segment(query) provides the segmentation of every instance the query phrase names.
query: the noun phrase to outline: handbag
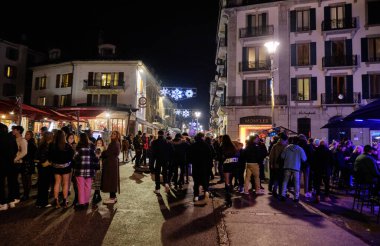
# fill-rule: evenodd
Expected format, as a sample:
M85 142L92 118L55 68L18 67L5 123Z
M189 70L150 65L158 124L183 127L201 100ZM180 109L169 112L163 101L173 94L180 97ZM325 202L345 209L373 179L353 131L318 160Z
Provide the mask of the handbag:
M52 165L52 163L47 160L41 164L43 168L44 167L47 167Z

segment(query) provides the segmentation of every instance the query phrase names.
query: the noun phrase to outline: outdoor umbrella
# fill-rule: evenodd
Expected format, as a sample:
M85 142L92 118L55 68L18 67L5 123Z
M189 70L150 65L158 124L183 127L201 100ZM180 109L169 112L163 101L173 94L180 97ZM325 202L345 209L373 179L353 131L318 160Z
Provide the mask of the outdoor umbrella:
M329 123L321 127L321 129L324 128L370 128L374 129L376 128L380 128L380 121L372 120L350 120L340 119L342 120L337 120Z
M380 120L380 99L377 99L377 100L370 103L353 112L343 119L346 120L353 120L358 119L362 120L375 119Z

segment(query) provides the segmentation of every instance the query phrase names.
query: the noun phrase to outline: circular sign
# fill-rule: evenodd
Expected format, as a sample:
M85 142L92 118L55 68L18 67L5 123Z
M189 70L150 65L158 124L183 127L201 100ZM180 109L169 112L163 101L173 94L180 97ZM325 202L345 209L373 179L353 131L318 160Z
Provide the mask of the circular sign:
M142 106L146 105L147 101L146 97L140 97L138 101L140 103L138 104Z

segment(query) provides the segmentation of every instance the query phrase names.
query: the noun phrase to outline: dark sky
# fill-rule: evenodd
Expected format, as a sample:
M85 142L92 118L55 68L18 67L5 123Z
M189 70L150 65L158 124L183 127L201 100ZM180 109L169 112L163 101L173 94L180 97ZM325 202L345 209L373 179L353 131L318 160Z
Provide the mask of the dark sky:
M97 49L99 33L102 29L104 41L116 45L118 54L128 59L140 59L154 70L160 80L164 81L164 86L182 86L197 87L199 97L181 102L181 107L198 109L202 111L201 124L208 126L209 108L209 84L215 73L216 32L218 17L219 0L209 0L177 1L173 0L159 1L154 0L148 1L136 0L130 1L115 1L87 2L87 6L81 5L81 1L52 1L47 5L32 1L25 2L17 1L9 1L8 5L2 4L2 9L0 17L0 38L16 42L20 41L22 34L26 37L26 43L35 49L46 52L50 48L61 48L64 58L81 58L95 56Z

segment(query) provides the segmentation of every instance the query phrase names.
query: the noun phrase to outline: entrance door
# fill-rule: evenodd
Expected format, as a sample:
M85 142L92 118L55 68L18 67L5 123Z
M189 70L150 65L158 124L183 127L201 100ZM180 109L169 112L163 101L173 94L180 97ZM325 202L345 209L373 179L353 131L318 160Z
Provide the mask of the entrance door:
M333 140L339 141L343 139L351 139L351 132L350 128L329 128L328 131L328 139L330 144L332 141ZM329 119L331 120L327 121L330 123L334 121L339 120L343 118L342 116L335 116Z
M311 119L309 118L298 118L297 123L297 130L299 134L302 134L305 135L308 139L311 135Z

